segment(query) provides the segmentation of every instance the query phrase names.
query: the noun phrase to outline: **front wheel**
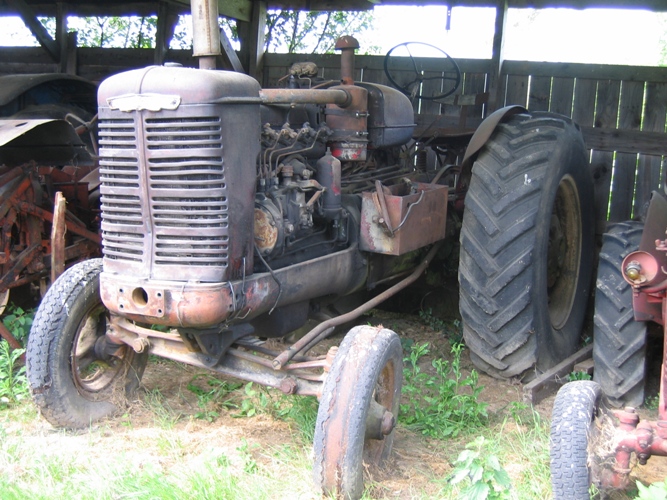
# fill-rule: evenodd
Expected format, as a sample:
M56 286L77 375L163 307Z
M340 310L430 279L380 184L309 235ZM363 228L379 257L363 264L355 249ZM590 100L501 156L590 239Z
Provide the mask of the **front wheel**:
M466 198L461 235L461 251L459 267L460 309L464 325L464 337L476 366L489 375L505 379L536 371L544 372L576 351L585 313L591 282L594 225L593 210L593 186L582 136L577 126L567 118L548 113L514 114L498 126L480 153L474 165Z
M550 436L551 443L550 456L550 467L554 500L589 500L591 486L596 482L595 471L591 466L594 461L589 455L591 440L594 435L594 422L598 409L601 393L599 384L591 381L575 381L564 385L558 392L553 406Z
M70 268L55 281L43 299L35 316L27 345L27 375L32 396L42 415L55 427L82 428L95 421L114 413L125 400L138 386L147 362L147 352L138 354L127 345L117 346L107 344L105 335L107 326L107 311L100 298L100 284L99 277L102 270L101 258L80 263Z
M347 499L357 499L363 495L363 473L365 466L378 466L389 456L393 440L395 423L398 415L402 378L402 350L399 337L391 330L368 326L359 326L352 329L346 336L340 346L324 385L318 412L314 437L314 477L316 485L329 495L337 495Z

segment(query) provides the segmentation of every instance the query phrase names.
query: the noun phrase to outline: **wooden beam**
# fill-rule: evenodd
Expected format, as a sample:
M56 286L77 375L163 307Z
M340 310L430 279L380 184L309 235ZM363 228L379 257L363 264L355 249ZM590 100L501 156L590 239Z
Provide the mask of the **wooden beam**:
M174 33L175 27L178 21L178 14L173 10L168 2L161 1L158 7L158 15L156 33L156 44L154 56L154 64L159 65L163 65L169 51L169 45Z
M264 57L264 45L265 41L264 28L266 24L267 2L262 0L258 0L253 3L252 19L250 23L241 22L237 23L241 45L240 57L243 67L248 69L248 74L254 77L262 83L262 76Z
M234 19L238 21L249 22L252 20L253 3L251 0L219 0L219 14L222 16Z
M558 390L567 380L567 375L572 372L575 365L591 357L594 345L590 344L541 375L536 379L523 387L523 399L533 405L537 404L544 399Z
M502 71L502 67L504 60L503 52L504 44L504 36L508 6L508 0L498 0L496 7L496 15L492 48L492 57L488 83L489 99L489 105L487 114L503 106L505 89L504 80L504 75Z
M610 129L587 127L581 127L585 143L588 149L607 151L614 151L633 154L640 153L652 155L667 155L667 134L660 132L652 132L635 130L619 129Z
M23 21L37 39L40 44L49 54L54 61L58 62L60 59L60 48L58 43L52 38L44 27L37 18L31 7L26 4L24 0L5 0L9 6L15 9L19 14Z
M230 69L236 72L245 73L244 68L235 50L234 50L228 37L224 30L220 30L220 39L222 52L221 56L223 61L223 69Z
M641 9L662 12L667 11L667 2L663 0L509 0L508 4L510 8L572 8L579 9L600 7L609 8ZM157 15L157 5L155 1L130 0L68 0L72 7L72 13L79 16L122 16L133 15L142 16ZM373 8L376 3L366 0L269 0L266 5L271 9L322 10L368 10ZM246 22L250 22L253 0L218 0L221 15ZM26 4L30 5L37 16L55 16L56 12L55 2L47 0L25 0ZM420 6L445 4L444 0L381 0L382 5ZM448 4L453 6L474 7L497 7L497 0L456 0ZM167 0L179 14L187 14L190 10L190 0ZM8 14L13 15L17 11L9 4L11 0L0 0L0 15Z
M65 4L59 2L57 4L56 27L56 41L60 47L59 62L60 60L60 73L67 73L66 61L67 59L67 52L68 48L67 43L67 9Z

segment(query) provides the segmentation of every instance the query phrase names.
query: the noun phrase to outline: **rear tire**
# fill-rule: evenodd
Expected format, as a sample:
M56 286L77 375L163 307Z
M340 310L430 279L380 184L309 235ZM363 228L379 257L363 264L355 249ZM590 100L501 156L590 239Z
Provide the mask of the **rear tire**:
M589 458L589 443L594 432L594 421L598 409L601 393L599 384L591 381L576 381L565 384L558 392L553 406L550 436L551 441L550 458L551 476L554 500L590 500L590 486L596 482L593 471L589 466L591 462Z
M43 416L55 427L76 428L87 427L93 422L115 413L138 386L144 371L149 353L138 354L127 345L121 345L115 355L100 355L100 344L106 332L107 311L101 300L99 278L102 268L102 259L95 259L82 262L70 268L57 279L47 292L39 307L34 319L27 346L27 373L30 389L35 403Z
M593 359L595 364L594 379L600 384L605 395L614 407L640 406L644 399L645 368L647 323L634 320L633 295L632 287L622 278L622 260L630 253L639 249L644 224L632 221L613 225L603 236L603 245L601 249L596 286Z
M547 113L514 115L498 126L476 159L466 199L461 236L461 253L459 266L460 310L464 323L464 338L471 351L471 358L479 369L495 377L505 379L522 375L534 368L539 372L547 370L574 352L578 344L590 289L593 252L593 187L582 137L578 127L567 118Z

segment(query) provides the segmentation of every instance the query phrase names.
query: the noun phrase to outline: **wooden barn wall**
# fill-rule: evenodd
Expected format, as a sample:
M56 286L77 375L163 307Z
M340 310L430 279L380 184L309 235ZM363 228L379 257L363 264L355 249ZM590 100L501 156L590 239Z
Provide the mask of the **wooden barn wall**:
M500 76L498 105L521 104L532 110L547 110L570 116L581 125L590 154L592 172L594 177L598 231L604 231L605 220L621 221L637 215L645 204L652 190L661 189L665 179L667 148L666 120L667 112L667 68L602 65L505 61ZM458 60L462 75L462 84L456 94L445 102L421 101L415 103L415 118L419 129L423 130L435 124L442 133L475 129L491 106L484 103L489 94L490 60L464 60ZM77 52L77 74L97 82L114 73L152 64L153 54L152 50L96 49L79 48ZM307 55L265 54L262 86L275 87L294 61L313 60L320 68L319 76L334 80L339 80L339 55ZM60 68L39 48L0 48L0 74L58 72ZM383 68L384 56L357 56L355 79L388 84ZM419 59L427 76L443 74L443 61L437 59ZM196 64L189 51L170 51L169 59L190 66ZM409 81L414 79L411 61L405 59L403 73L395 79Z
M665 179L665 157L667 153L667 135L665 131L667 111L667 68L602 65L504 61L499 84L501 98L499 105L519 104L535 111L552 111L571 117L581 126L590 157L590 163L595 184L595 201L598 232L604 231L606 221L623 221L639 214L653 190L662 189ZM425 129L437 116L439 128L455 130L459 127L474 129L480 122L486 110L483 102L488 92L490 60L458 60L462 75L462 84L457 93L467 97L457 101L470 103L462 106L425 101L415 104L416 122ZM293 62L303 60L304 56L265 54L263 86L276 86ZM357 56L355 79L388 84L383 68L383 56ZM335 55L322 56L306 56L320 67L320 76L335 80L339 78L339 57ZM442 60L421 59L426 76L442 74ZM411 63L405 60L405 78L408 82L414 78Z

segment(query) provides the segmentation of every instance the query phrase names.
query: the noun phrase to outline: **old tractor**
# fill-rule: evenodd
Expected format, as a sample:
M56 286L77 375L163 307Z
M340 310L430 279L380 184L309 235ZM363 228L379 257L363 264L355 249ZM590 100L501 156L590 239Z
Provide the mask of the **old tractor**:
M667 456L667 410L665 397L666 383L664 345L657 421L642 420L635 409L643 403L646 383L648 331L652 323L661 326L663 343L667 339L664 330L667 313L667 245L665 238L667 226L667 200L663 194L654 191L643 222L631 221L610 226L603 238L597 281L593 355L595 367L593 381L570 382L560 389L554 405L551 432L552 443L551 458L552 481L555 499L588 499L592 488L602 491L627 488L633 464L645 465L650 456Z
M82 78L61 74L34 74L30 75L7 75L0 78L0 315L8 304L11 290L33 287L35 292L44 294L47 286L68 264L99 255L100 247L98 203L93 193L97 187L94 124L96 109L96 86ZM0 335L16 348L21 346L0 322Z
M356 499L363 494L363 468L381 463L390 453L399 406L403 354L398 334L383 327L356 326L346 334L339 346L317 350L334 331L414 283L437 256L443 239L455 237L455 221L462 216L460 278L465 337L479 366L501 378L549 367L576 349L589 282L592 241L592 185L580 130L568 119L548 113L530 114L518 106L495 111L464 144L464 162L427 168L413 158L414 111L405 92L383 85L353 81L356 39L340 38L341 80L318 83L311 64L294 70L283 89L264 89L248 75L211 69L211 56L195 47L201 57L199 70L170 64L129 71L106 79L99 87L99 151L103 257L73 265L49 289L36 314L27 349L28 378L33 398L44 417L56 427L81 428L116 411L122 394L137 388L150 353L299 395L316 395L320 400L314 443L314 480L320 489ZM430 141L442 156L462 146L459 136ZM289 343L286 336L310 320L319 322L296 341ZM276 350L257 343L257 339L283 339ZM422 78L415 61L414 85Z

